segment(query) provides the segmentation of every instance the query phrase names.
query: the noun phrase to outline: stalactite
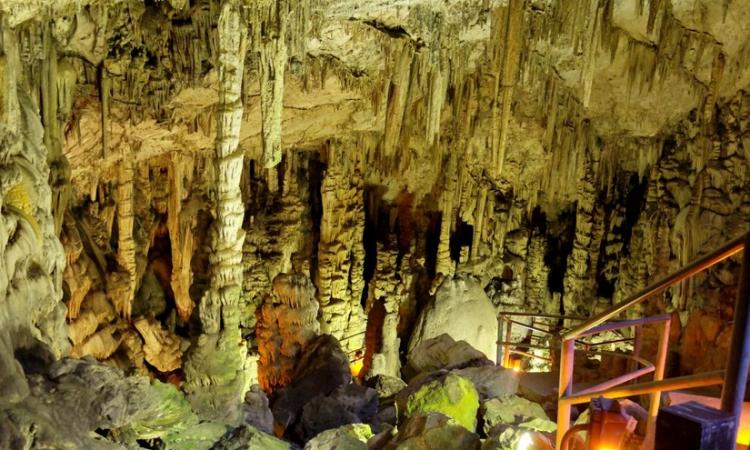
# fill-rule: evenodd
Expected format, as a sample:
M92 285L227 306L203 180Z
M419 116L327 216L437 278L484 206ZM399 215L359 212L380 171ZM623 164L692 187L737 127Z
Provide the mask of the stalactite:
M47 149L50 168L52 172L51 179L51 184L53 188L53 209L55 217L55 231L60 234L63 219L71 193L69 188L70 168L66 158L63 154L63 140L62 121L66 119L65 113L67 86L70 81L65 79L71 75L58 72L58 62L57 43L51 31L52 25L48 25L44 30L43 41L46 53L42 61L42 88L41 93L43 108L43 122L45 127L44 140ZM63 86L63 91L58 90ZM63 102L61 106L61 94Z
M408 40L402 40L388 49L392 52L390 56L392 69L394 73L386 88L387 95L386 100L387 104L385 124L383 139L384 151L386 156L391 156L396 152L401 136L406 109L409 96L410 79L412 74L414 51L413 45Z
M172 263L171 284L178 313L183 320L188 320L192 312L194 305L188 293L192 282L191 260L194 246L193 227L194 219L193 211L189 210L183 211L182 203L185 190L189 190L189 186L184 185L184 180L192 174L192 161L181 154L172 153L169 169L169 179L170 183L168 207L167 222L171 244L171 259Z
M509 125L514 88L518 71L518 61L522 43L521 44L525 0L511 0L508 5L505 19L502 69L498 76L495 98L495 103L500 103L499 119L497 111L493 115L497 118L493 122L493 133L491 166L496 176L502 174L509 133ZM498 108L494 106L493 112ZM502 97L500 101L500 91Z
M456 157L452 153L449 158L445 172L446 177L444 190L440 200L441 204L441 215L440 234L437 253L436 272L444 277L450 277L455 272L455 265L451 259L450 250L450 238L453 230L454 216L454 200L457 182L457 164ZM437 282L433 287L433 290L438 288Z
M124 276L119 279L119 287L115 295L115 289L111 289L117 312L126 319L130 319L133 297L135 293L137 280L136 275L136 243L134 239L134 169L130 155L131 149L125 144L120 150L121 162L118 167L117 197L117 220L118 234L117 261L124 271Z
M262 123L263 167L268 168L275 167L282 159L282 121L285 74L289 56L293 56L304 59L305 55L306 33L309 25L309 0L263 0L255 3L251 8L251 19L253 31L253 47L259 58L259 73Z
M110 101L111 81L105 67L101 67L100 84L101 118L102 155L102 158L107 158L110 150L110 131L109 133L110 126L109 122L110 116L109 110L110 106Z

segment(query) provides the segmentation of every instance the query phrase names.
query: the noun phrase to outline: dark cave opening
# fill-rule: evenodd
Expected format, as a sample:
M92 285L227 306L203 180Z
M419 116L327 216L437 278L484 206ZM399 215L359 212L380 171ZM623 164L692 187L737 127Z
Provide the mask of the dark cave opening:
M370 283L375 273L377 265L377 246L378 212L380 200L382 193L378 186L369 185L364 187L363 191L364 212L365 218L363 234L364 259L363 270L364 287L360 301L361 306L365 308L368 300Z
M193 276L193 282L190 287L189 291L191 299L195 300L201 298L210 285L209 260L210 247L208 241L208 231L213 220L211 213L205 209L200 209L197 213L196 224L193 231L195 236L194 251L190 263ZM197 314L193 314L190 318L196 318Z
M645 205L648 182L647 178L640 179L637 173L630 173L626 182L619 185L618 194L614 203L609 207L607 224L613 217L613 213L620 205L624 210L622 222L619 226L613 226L610 232L602 240L599 250L600 257L596 273L596 282L597 296L610 299L614 296L616 281L617 283L619 273L610 273L605 269L609 260L613 257L622 257L630 254L630 245L633 229L638 220ZM612 244L609 235L622 242L622 249L619 255L609 256L606 251L607 245Z
M383 298L379 298L374 301L368 314L365 338L365 350L363 366L363 373L366 373L371 368L373 355L381 351L382 343L382 329L386 314L385 301Z
M575 203L562 210L554 221L550 221L546 223L547 239L547 247L545 251L544 260L545 264L549 267L548 282L548 286L550 293L559 293L564 295L564 278L567 268L567 263L568 257L572 251L575 237L576 215L576 205ZM564 307L561 301L560 308L561 314L565 314Z
M633 229L639 218L645 206L646 200L646 195L648 187L648 179L645 177L641 180L637 174L633 173L629 179L627 192L625 200L625 219L622 226L622 233L625 253L629 255L629 246Z
M309 160L309 172L308 185L311 225L311 233L312 249L310 259L310 272L314 284L317 278L319 261L318 255L318 251L320 239L320 226L323 213L321 188L322 186L322 181L325 175L326 165L320 158L320 153L315 153Z
M440 226L442 218L442 213L439 211L426 211L425 214L427 221L427 226L424 232L425 246L425 266L426 272L430 279L436 277L437 256L440 237Z
M456 218L456 225L455 229L451 235L449 243L450 255L452 261L459 262L460 260L462 248L465 247L472 248L473 240L474 226L465 222L460 218Z

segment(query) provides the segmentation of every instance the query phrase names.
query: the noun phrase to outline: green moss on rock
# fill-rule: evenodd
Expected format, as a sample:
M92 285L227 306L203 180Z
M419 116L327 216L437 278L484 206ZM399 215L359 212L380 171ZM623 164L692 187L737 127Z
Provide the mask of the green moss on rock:
M417 414L424 414L432 412L439 412L453 419L456 423L473 432L476 428L477 422L477 413L479 406L479 397L476 389L470 380L454 374L449 374L444 378L425 384L408 397L404 413L407 417Z

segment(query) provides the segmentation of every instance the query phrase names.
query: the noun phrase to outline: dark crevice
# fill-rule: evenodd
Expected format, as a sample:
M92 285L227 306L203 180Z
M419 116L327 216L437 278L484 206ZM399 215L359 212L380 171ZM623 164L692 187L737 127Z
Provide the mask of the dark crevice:
M473 241L473 226L463 221L459 217L456 220L456 227L451 235L449 243L450 252L450 256L453 261L457 262L460 260L461 250L463 247L467 247L471 248Z
M564 278L567 268L567 263L568 257L572 251L575 237L576 213L576 204L572 204L562 211L555 220L547 223L547 246L544 257L544 264L549 267L548 282L548 286L550 293L559 293L564 295ZM560 314L565 314L564 307L561 301L560 310Z
M374 28L379 31L380 31L393 38L399 38L412 39L411 35L401 26L389 26L379 21L373 19L364 21L363 23Z
M438 211L430 211L425 213L428 224L425 233L425 267L427 274L430 279L434 278L436 274L437 256L440 238L440 226L442 218L442 213Z
M379 210L382 194L382 187L369 185L371 186L365 186L363 192L363 196L365 220L363 236L363 244L365 255L364 259L363 276L365 283L360 301L363 308L365 308L368 300L370 283L375 273L377 266L377 246L379 226L378 227Z
M610 266L613 258L621 258L630 254L630 243L633 229L639 218L641 213L645 206L646 194L649 181L645 178L641 180L635 172L627 175L627 182L618 184L618 191L613 203L606 208L606 217L605 224L609 224L615 217L616 212L624 210L624 216L621 225L612 227L607 236L614 236L614 240L622 242L622 251L614 255L607 255L606 250L607 246L613 242L611 239L603 238L599 250L600 256L596 270L597 296L610 299L613 297L618 276L607 272L606 268Z
M323 212L322 198L321 189L326 167L325 163L320 159L320 154L317 153L309 159L309 171L310 175L308 179L309 183L308 186L310 207L312 248L310 260L310 271L313 283L317 283L317 278L319 262L318 257L318 251L320 239L320 228Z

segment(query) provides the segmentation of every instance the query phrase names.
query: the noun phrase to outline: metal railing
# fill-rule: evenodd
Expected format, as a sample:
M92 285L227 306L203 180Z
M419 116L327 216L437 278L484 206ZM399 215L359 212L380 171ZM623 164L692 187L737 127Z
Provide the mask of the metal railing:
M349 359L349 362L352 363L365 359L366 345L363 343L362 347L355 348L348 351L346 353ZM366 330L359 332L339 339L339 342L342 343L366 334Z
M733 414L738 423L743 402L750 357L750 323L748 311L750 290L750 234L746 234L680 269L612 307L563 333L561 339L556 447L560 448L563 438L570 428L571 405L586 403L597 397L614 399L648 394L650 398L646 431L645 448L650 449L654 444L656 419L659 409L661 392L723 384L721 405L723 411ZM664 379L665 364L668 350L671 319L669 315L606 323L627 310L692 276L743 251L743 260L735 311L732 339L726 372L721 371ZM634 343L634 358L635 370L592 387L573 393L574 354L576 342L582 338L607 331L632 327L636 329ZM641 334L641 328L648 323L660 324L659 340L655 364L647 363L639 357ZM627 381L632 381L653 372L653 381L624 385ZM504 352L504 358L510 353Z
M525 350L544 350L551 351L551 340L560 340L564 329L560 324L575 321L583 322L586 318L574 316L567 316L537 313L525 313L510 311L500 311L498 315L498 334L497 361L504 367L510 367L512 355L517 355L553 363L553 358L536 353L530 353ZM637 338L629 337L622 338L605 341L587 341L579 340L575 343L580 344L581 350L588 354L598 354L607 353L617 357L629 357L625 354L600 351L591 349L600 346L633 342ZM530 342L523 341L513 341L514 328L521 328L531 332ZM549 320L558 322L557 326L547 323L538 323L537 320ZM531 323L524 323L512 317L527 318ZM544 341L545 337L548 341L542 345L534 342L535 338Z
M560 340L557 431L556 442L558 449L570 426L571 405L586 403L597 397L615 399L648 394L650 398L645 442L647 450L654 447L656 417L660 404L661 392L723 384L721 409L731 414L739 421L750 359L750 232L735 239L647 287L634 295L589 319L577 317L505 311L498 313L498 363L510 368L512 354L553 362L551 358L529 352L534 349L551 349L549 345L538 345L532 341L513 342L513 327L520 327L544 338ZM622 313L648 299L744 250L743 263L736 303L732 340L726 371L717 371L664 379L665 368L671 325L671 314L613 322ZM606 354L629 359L629 372L585 389L573 392L573 376L576 347L588 354ZM650 324L660 327L656 359L653 364L640 356L643 327ZM598 334L631 328L635 329L631 336L602 342L587 342L586 339ZM592 350L593 346L632 342L632 354ZM649 374L654 374L651 381L636 383L638 379ZM558 321L556 325L538 324L539 319ZM582 322L565 331L562 323ZM522 322L514 318L526 318L530 323Z

